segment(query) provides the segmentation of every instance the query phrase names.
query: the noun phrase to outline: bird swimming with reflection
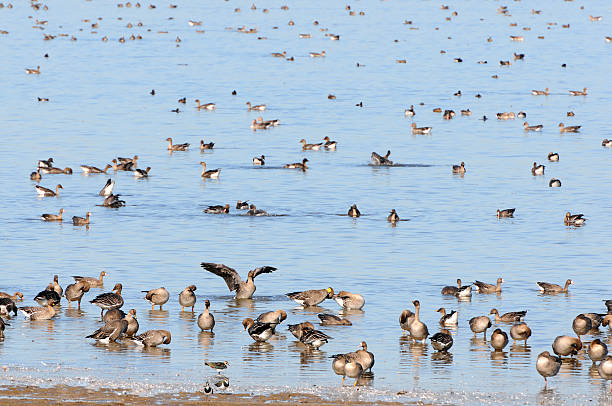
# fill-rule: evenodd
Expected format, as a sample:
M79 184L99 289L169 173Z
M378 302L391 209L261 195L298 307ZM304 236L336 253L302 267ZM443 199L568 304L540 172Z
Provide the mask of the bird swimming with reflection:
M495 284L490 284L476 280L473 285L476 286L478 292L482 294L501 293L502 289L501 288L501 284L505 282L503 278L499 277L498 278Z
M439 321L439 323L443 326L456 326L458 323L458 312L454 310L451 310L451 312L447 314L446 309L442 307L435 311L438 312L442 315Z
M441 292L442 295L456 295L458 292L460 288L461 290L462 284L461 279L457 279L457 286L444 286Z
M102 204L102 206L106 207L115 208L119 208L125 206L125 201L120 199L120 195L119 194L113 195L115 194L111 194L106 197L105 198Z
M81 165L80 167L84 173L89 174L97 174L104 173L106 174L108 169L113 167L111 166L113 165L107 164L104 169L101 169L94 166L85 165Z
M30 179L35 181L39 183L42 178L40 171L40 168L37 168L36 171L30 173Z
M202 167L201 177L203 178L218 179L220 174L221 169L206 170L207 166L206 162L201 161L200 164Z
M578 133L581 127L582 126L566 126L562 123L559 123L558 127L560 128L560 133Z
M165 140L169 143L167 149L170 151L185 151L189 148L190 144L188 143L177 144L173 144L173 140L170 136Z
M305 139L301 139L300 142L302 145L302 150L320 150L323 144L324 143L320 143L312 144L307 143Z
M100 190L99 195L102 196L108 196L112 194L115 183L112 179L108 179L104 187Z
M545 166L543 165L539 165L535 162L533 162L533 166L531 170L533 176L542 175L544 175Z
M400 221L399 215L397 214L395 209L392 209L390 213L387 217L387 221L393 223Z
M258 166L264 166L265 164L265 157L266 156L262 155L259 157L255 157L252 159L253 165Z
M506 218L513 217L514 213L516 209L515 208L512 208L508 209L502 209L504 210L497 209L497 218Z
M283 168L296 169L300 169L304 171L309 168L308 167L306 164L307 161L308 163L308 159L307 158L303 158L302 162L294 163L287 164L283 166Z
M62 185L58 184L54 192L53 190L37 185L34 186L38 195L38 196L45 197L59 197L59 189L63 189Z
M214 110L216 109L216 105L215 103L211 103L201 104L200 100L198 99L193 100L196 102L196 109L199 110L203 110L201 109L208 110Z
M249 100L249 102L246 102L247 107L248 105L248 110L251 111L253 110L258 111L265 111L267 107L265 104L257 105L252 105Z
M572 214L569 212L567 212L564 218L564 224L567 226L582 226L586 220L586 219L583 214Z
M327 136L323 138L323 141L325 141L324 146L325 149L332 150L336 150L337 144L337 142L330 139L329 136Z
M143 170L141 169L135 169L134 172L134 177L139 178L144 178L149 176L149 173L151 169L151 167L147 167L147 168Z
M256 289L254 282L254 280L258 275L273 272L277 270L277 267L267 266L262 266L248 272L247 278L246 282L241 279L236 270L233 269L223 264L201 262L201 267L210 272L224 279L230 291L236 291L235 299L251 299Z
M551 178L549 182L549 187L561 187L562 184L560 180L555 178Z
M361 214L359 210L356 205L357 204L353 204L349 209L348 212L348 216L351 217L356 218L361 216Z
M73 172L71 168L67 167L63 169L54 167L42 167L44 168L39 168L41 173L48 174L72 174Z
M334 297L334 293L333 288L329 287L325 289L314 290L310 290L287 293L286 296L302 306L307 307L312 306L316 306L321 303L326 299L330 299Z
M453 165L452 168L452 172L454 173L463 174L467 171L466 170L464 162L462 162L458 165Z
M543 129L543 125L537 125L529 126L528 122L524 122L523 125L524 130L528 132L530 131L537 132L542 130Z
M267 216L268 214L265 210L259 209L253 204L251 204L247 213L248 216Z
M372 152L371 157L372 165L377 166L392 166L394 162L388 159L391 153L389 149L384 156L382 156L375 152Z
M53 162L54 162L52 157L51 157L46 160L39 160L37 166L39 168L49 168L53 167Z
M539 288L542 293L567 293L569 285L573 285L574 284L573 280L569 279L568 279L563 287L559 285L545 282L536 282Z
M134 169L134 163L132 162L118 163L116 159L113 159L111 162L113 163L112 167L114 171L133 171Z
M215 148L214 147L214 142L206 143L205 144L204 140L200 140L200 149L201 151L211 149Z
M63 208L62 207L59 211L59 214L55 215L56 214L43 214L41 215L41 219L45 221L57 221L61 222L63 219L63 213L65 212Z
M249 205L248 201L244 201L238 200L235 208L238 210L247 210L249 209Z
M204 210L205 213L212 214L225 214L229 213L230 209L230 205L228 204L223 205L219 205L209 206L205 209Z

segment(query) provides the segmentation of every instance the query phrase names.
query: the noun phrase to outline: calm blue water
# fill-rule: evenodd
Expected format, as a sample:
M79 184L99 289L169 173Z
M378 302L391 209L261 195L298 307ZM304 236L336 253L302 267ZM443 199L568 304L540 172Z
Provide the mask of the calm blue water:
M557 335L572 333L571 322L580 312L605 312L601 300L611 298L610 286L610 150L600 146L602 138L612 138L607 112L612 108L610 73L612 46L603 39L612 34L608 2L539 2L542 14L532 14L530 2L508 2L510 17L497 13L500 2L451 2L445 11L438 2L351 2L354 17L339 3L319 1L291 4L286 12L278 1L253 4L245 1L195 3L178 0L174 9L166 3L127 9L103 2L49 4L49 11L35 11L24 3L0 10L0 42L2 89L0 93L2 132L0 182L3 186L0 291L24 291L26 304L58 274L64 288L75 274L94 275L107 270L106 290L121 281L127 309L136 308L141 330L165 328L173 332L171 346L146 353L130 345L98 347L84 337L99 327L99 309L88 303L99 291L87 293L81 313L67 310L66 302L52 322L11 321L0 349L1 362L9 368L2 381L125 387L138 391L198 389L213 372L203 365L204 360L228 360L232 392L315 391L332 397L438 401L456 403L557 403L612 402L609 394L584 353L552 379L547 393L535 368L537 353L548 349ZM316 352L305 352L283 325L269 345L257 347L241 329L240 320L269 310L286 309L289 323L315 321L318 310L298 309L283 293L329 287L360 293L366 298L365 312L347 315L353 327L320 328L335 339ZM493 306L504 312L525 309L533 334L526 348L506 348L502 359L491 359L490 347L472 338L467 319L488 313ZM432 334L438 330L438 306L460 311L451 362L435 360L431 346L414 345L401 336L397 316L416 299L422 302L422 318ZM328 355L355 350L363 339L375 355L374 380L357 391L340 388ZM258 277L255 301L236 304L222 279L200 269L200 261L224 263L242 273L261 265L276 265L278 272ZM470 303L440 296L440 289L457 279L493 282L499 275L506 280L502 295L475 295ZM149 180L137 180L129 173L83 176L79 164L103 166L115 157L139 155L138 168L152 167ZM72 167L74 175L43 175L42 186L64 185L59 198L38 198L28 177L38 160L52 156L58 167ZM64 207L67 219L92 211L91 228L40 222L41 213L55 213ZM128 206L117 210L100 207L98 192L110 176ZM173 296L162 312L151 310L140 291L165 286ZM562 283L569 277L575 281L568 296L539 296L535 281ZM217 321L214 337L199 332L195 320L209 298ZM198 285L196 315L180 312L177 294L189 284ZM544 124L542 133L524 133L521 120L496 121L497 112L525 110L530 125ZM232 209L239 198L279 216L248 218ZM338 142L338 151L302 151L298 141L319 142L325 135ZM401 167L379 168L368 166L371 151L386 152ZM248 126L256 116L281 120L281 126L254 133ZM585 213L587 225L577 229L562 225L565 211ZM208 204L231 204L231 215L208 215L201 212ZM167 153L165 138L193 144L188 152ZM202 159L210 169L222 168L220 180L204 180L199 176ZM306 173L280 168L307 156L310 168ZM432 136L411 136L410 123L433 127ZM580 134L561 136L556 125L583 125ZM407 221L393 227L384 220L392 207ZM496 209L516 207L515 219L496 220ZM464 177L451 175L451 165L464 160L468 171ZM196 111L194 99L218 104L216 111ZM458 117L446 122L433 108L454 109ZM364 216L354 220L342 215L355 202ZM263 114L246 111L246 101L269 106ZM546 164L546 176L531 176L532 162ZM200 154L198 140L215 141L215 150ZM266 155L266 167L252 167L252 156ZM321 311L341 314L338 305L328 300ZM587 97L570 97L567 90L589 88ZM531 89L551 88L550 96L531 96ZM413 104L417 113L414 119L404 118L403 110ZM550 177L560 178L563 188L548 188ZM41 66L41 75L26 75L23 69ZM36 19L49 21L44 30L32 29ZM545 161L551 150L560 154L559 163ZM255 35L237 32L240 26L259 29ZM293 62L269 56L285 50ZM131 34L144 36L142 40L117 42ZM523 61L513 61L512 52L527 54ZM524 42L511 42L509 35L524 35ZM324 51L326 58L310 58L308 53ZM459 110L469 108L474 115L461 118ZM204 21L202 27L189 27L188 20ZM607 342L610 333L602 328L599 338ZM326 33L340 34L340 41L330 41ZM602 22L591 22L588 15L603 16ZM45 32L59 37L43 42ZM299 39L299 33L311 33L312 39Z

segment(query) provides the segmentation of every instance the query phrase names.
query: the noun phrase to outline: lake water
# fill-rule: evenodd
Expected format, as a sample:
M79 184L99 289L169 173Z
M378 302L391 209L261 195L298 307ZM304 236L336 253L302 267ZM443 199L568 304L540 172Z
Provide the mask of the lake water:
M167 3L126 8L99 1L48 3L49 11L35 10L25 3L0 9L0 55L2 136L0 182L3 186L0 291L23 291L26 305L58 274L64 289L75 275L95 276L106 269L105 291L120 281L127 309L136 308L141 331L164 328L173 332L170 346L145 352L130 344L103 346L84 338L100 326L98 308L88 303L100 290L86 293L81 312L68 310L65 300L53 321L12 320L0 349L4 383L65 384L131 389L136 392L198 390L214 372L203 365L204 360L229 360L230 391L262 393L291 390L324 394L329 398L466 403L612 403L611 396L584 351L550 380L548 392L535 368L536 357L560 334L572 335L571 320L581 312L606 312L601 300L610 298L610 149L600 147L602 138L612 138L608 114L612 107L611 44L603 40L612 33L609 2L537 2L542 14L532 14L532 2L507 2L509 16L498 13L501 2L450 2L446 11L439 2L351 1L352 17L343 3L319 1L288 3L289 10L281 10L282 1L250 2L177 2L174 9ZM320 327L334 339L318 351L306 352L286 329L286 324L316 319L317 312L343 314L333 301L325 301L320 309L300 309L283 293L330 287L362 294L366 300L364 311L347 314L353 327ZM488 313L493 306L503 312L525 309L533 334L527 346L507 347L501 357L492 356L489 344L472 338L467 319ZM460 312L451 359L436 360L433 349L403 338L397 317L417 298L422 303L421 316L432 334L437 330L440 306ZM341 389L328 356L355 350L363 339L375 355L374 379L359 387ZM254 301L235 302L222 279L199 268L202 261L228 264L245 276L249 269L272 264L278 271L258 277ZM267 346L256 346L240 325L243 318L282 308L290 315ZM493 282L500 276L505 279L502 296L475 294L470 303L439 295L441 288L459 279ZM102 167L114 157L139 155L138 168L152 167L149 179L137 180L128 172L83 176L78 168L82 163ZM64 185L59 198L37 198L29 175L38 160L52 156L57 167L72 167L74 175L43 175L41 186ZM66 219L92 211L90 228L41 222L41 213L54 213L64 207ZM104 208L97 193L110 176L127 205L119 209ZM163 285L172 293L163 311L151 311L141 292ZM214 336L200 332L195 321L208 298L217 321ZM196 314L180 312L177 294L191 283L197 285ZM525 110L530 125L544 124L542 133L525 133L522 120L495 120L496 112ZM539 295L536 280L562 284L569 277L575 281L568 295ZM299 139L318 143L325 135L338 142L337 151L301 151ZM248 200L275 216L251 218L233 209L237 200ZM372 150L382 154L389 148L396 167L368 166ZM585 213L586 226L574 229L563 225L565 211ZM279 127L255 132L248 126L258 116L282 121ZM193 145L188 152L167 153L166 137ZM211 169L222 168L220 180L201 180L201 160ZM230 215L204 215L206 205L231 204ZM434 127L430 136L411 136L410 123ZM306 172L281 168L305 157L310 161ZM579 134L559 134L558 123L583 126ZM517 207L514 219L496 219L496 209ZM392 228L385 218L393 207L405 221ZM464 161L468 170L464 177L451 175L451 165ZM217 104L216 111L197 111L194 99ZM246 111L246 101L269 106L263 114ZM454 109L458 116L446 122L434 108ZM545 176L531 176L533 161L547 165ZM355 220L344 215L354 202L364 215ZM199 139L215 142L215 150L199 153ZM252 156L266 155L265 167L252 167ZM568 90L588 88L587 97L571 97ZM531 96L531 89L551 88L549 96ZM548 188L552 176L562 180L562 188ZM551 150L560 154L559 163L545 160ZM403 114L412 103L417 113L412 120ZM39 66L41 75L27 75L23 69ZM269 55L284 50L294 62ZM37 19L49 21L43 30L32 28ZM602 327L598 337L608 343L611 334ZM236 31L240 26L259 30L255 35ZM509 35L524 35L524 42L511 42ZM310 58L308 53L324 51L326 58ZM470 108L472 116L463 118L458 110ZM524 60L513 60L513 52L526 54ZM189 27L188 20L203 21L202 26ZM340 34L340 41L331 41L326 34ZM58 36L43 42L43 34Z

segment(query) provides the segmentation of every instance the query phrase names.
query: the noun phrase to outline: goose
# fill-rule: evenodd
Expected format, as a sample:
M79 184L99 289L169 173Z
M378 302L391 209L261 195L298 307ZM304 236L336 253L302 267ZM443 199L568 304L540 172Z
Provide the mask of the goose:
M432 346L436 351L441 352L446 352L452 347L453 343L453 338L448 329L442 329L440 332L436 333L430 338Z
M475 338L477 333L483 333L483 337L486 342L486 330L492 326L491 319L487 316L477 316L469 320L469 324L470 328L473 332Z
M113 194L108 195L110 196L105 197L104 202L103 200L102 206L106 207L117 208L125 206L125 201L119 199L120 195L119 194L115 195Z
M324 146L325 149L330 150L336 150L337 144L337 142L330 139L329 136L327 136L323 138L323 141L325 141Z
M141 178L148 177L149 173L149 172L151 169L151 167L147 167L145 170L139 169L135 169L134 174L135 177L137 178Z
M576 355L582 348L582 343L579 338L568 336L557 336L552 345L553 350L556 355L561 356Z
M163 287L150 290L144 290L140 292L146 293L145 300L149 301L152 307L151 310L154 310L154 306L157 305L159 306L159 310L161 311L164 304L168 302L170 296L168 291Z
M299 341L306 345L311 347L317 349L326 343L328 343L328 340L333 338L318 330L307 328L309 329L304 329Z
M171 344L171 333L166 330L150 330L138 335L132 337L132 341L139 345L147 347L156 347L162 344Z
M256 322L273 324L275 327L282 322L287 319L287 313L283 310L278 310L272 311L265 312L259 315L255 320Z
M261 274L275 272L277 268L270 266L262 266L248 272L247 278L246 282L242 281L236 270L233 269L223 264L219 264L202 262L200 266L207 271L219 276L224 279L230 291L236 291L235 299L251 299L256 289L254 282L254 279Z
M583 217L585 215L581 214L573 214L573 215L569 212L567 212L564 218L564 224L567 226L582 226L586 220L587 219Z
M499 277L497 280L496 285L486 283L476 280L473 285L476 285L478 292L482 294L501 293L502 289L501 288L501 284L505 282L503 278Z
M521 53L522 54L513 53L514 59L517 60L523 60L525 56L525 54Z
M559 371L562 364L561 358L554 356L550 355L549 351L544 351L538 355L536 363L536 369L541 376L545 379L545 390L547 386L547 378L550 377L556 376Z
M568 279L563 287L559 285L545 282L536 282L539 288L542 293L554 294L559 293L568 293L568 289L569 285L573 285L574 283L572 279Z
M282 51L284 52L276 52L270 54L274 57L282 58L286 57L286 51Z
M528 339L531 335L531 330L527 324L523 322L512 325L510 332L510 334L513 340L513 345L518 341L524 341L526 345Z
M215 110L216 108L216 104L214 103L208 103L201 105L199 99L195 99L196 105L197 103L196 109L200 110L204 109L205 110Z
M446 120L449 120L455 117L456 115L457 114L453 111L455 110L445 110L443 114L443 118ZM416 124L414 128L413 126L413 129L416 128ZM413 133L414 135L414 132Z
M249 208L249 206L248 201L242 201L238 200L236 204L236 209L239 210L248 210Z
M213 149L214 147L214 142L205 143L204 140L200 140L200 149L201 151L209 149Z
M567 117L574 117L575 115L576 114L572 111L569 111L566 113Z
M59 304L61 299L60 295L53 289L53 284L49 284L46 289L38 293L34 299L40 306L45 306L49 303Z
M388 159L390 155L390 150L388 150L386 154L383 156L380 155L375 152L372 152L371 157L372 165L377 166L392 166L394 162Z
M599 374L603 379L608 380L612 380L612 360L612 356L608 356L603 360L602 360L598 366L598 370ZM610 391L612 391L612 381L610 383Z
M464 174L466 171L464 162L462 162L458 165L453 165L452 168L452 172L455 173L460 174Z
M199 315L197 320L197 324L199 328L203 331L209 330L212 332L214 328L215 324L215 320L213 314L210 313L210 302L208 299L204 301L205 307L204 312Z
M310 57L314 58L317 57L325 57L327 52L323 51L319 53L315 52L311 52L309 53Z
M304 171L309 168L308 167L306 164L307 161L308 163L308 159L304 157L301 163L292 163L284 165L283 168L296 169L300 169Z
M471 116L472 114L471 110L469 109L465 109L467 110L462 109L461 111L461 115L464 116Z
M128 326L128 322L124 319L120 319L111 321L89 335L85 338L91 338L101 343L107 344L115 341L123 335L127 330Z
M444 286L441 292L442 295L456 295L459 290L461 287L461 279L457 279L457 287L453 286Z
M362 295L352 293L345 291L340 291L332 297L336 302L339 305L346 310L358 310L362 309L365 304L365 301Z
M42 178L42 177L40 173L40 168L37 168L37 170L33 172L31 172L30 177L30 179L39 182Z
M4 335L5 326L9 325L9 326L11 325L7 323L3 320L5 319L0 318L0 341L3 341L5 336Z
M19 301L23 301L23 294L20 292L15 292L14 295L11 295L5 292L0 292L0 298L8 298L16 302Z
M196 296L194 292L197 289L195 285L190 285L183 290L179 295L179 303L181 306L181 311L184 312L184 307L191 307L193 313L196 300Z
M310 144L306 143L306 141L305 139L301 139L300 142L302 145L302 150L320 150L323 144L323 143Z
M73 225L78 226L84 225L88 225L90 224L90 220L91 212L87 212L85 218L77 216L74 216L72 217Z
M257 122L262 123L268 126L277 126L280 124L280 120L276 119L263 121L263 117L259 116L258 118L257 116Z
M5 315L10 315L11 311L16 317L18 310L18 309L15 303L12 299L6 297L2 297L1 299L0 297L0 314Z
M128 322L128 326L124 334L128 337L133 337L137 332L139 328L139 324L136 318L136 309L130 309L128 313L124 314L121 310L117 309L112 309L105 314L104 321L107 322L107 316L115 311L121 313L121 317L116 318L119 319L123 319Z
M520 111L515 115L519 118L526 118L526 116L527 116L525 112L521 111Z
M540 90L533 90L530 92L534 95L549 95L549 88L545 88L545 90L544 91Z
M350 353L342 354L336 354L329 357L335 359L332 363L332 368L335 374L342 375L341 385L342 386L346 376L353 377L354 374L357 378L354 385L354 387L357 383L357 379L361 375L363 371L363 367L357 361L357 356L355 351ZM346 365L349 365L348 373L347 375Z
M108 169L113 167L111 166L113 165L107 164L104 169L101 169L94 166L84 165L80 165L80 167L83 172L83 173L90 174L95 174L104 173L106 174Z
M46 168L40 168L40 172L41 172L45 174L72 174L73 172L71 168L67 167L63 169L54 167L48 167Z
M61 222L63 218L63 213L65 212L63 208L61 208L58 215L52 214L43 214L41 215L41 219L44 221L57 221Z
M542 175L544 175L545 166L543 165L538 165L535 161L531 170L533 176Z
M202 167L201 177L203 178L218 179L220 174L221 169L208 170L207 172L206 168L207 166L205 162L201 161L200 164Z
M266 110L266 106L265 104L257 105L251 105L250 101L245 103L248 107L249 112L250 111L254 110L259 111L264 111Z
M97 288L102 288L103 286L103 278L108 275L105 271L101 271L98 278L93 277L73 276L72 276L75 281L78 282L86 282L88 283L90 287Z
M368 351L367 343L365 341L361 341L361 349L357 350L355 353L357 357L356 359L359 364L363 367L363 371L370 371L374 365L375 361L373 353Z
M551 178L551 180L549 182L549 187L561 187L561 185L562 185L560 180L555 178Z
M318 314L317 316L320 320L320 324L323 325L346 325L350 326L353 324L347 319L341 318L337 316L330 314Z
M58 183L54 192L53 190L37 185L34 186L38 196L43 197L59 197L59 189L63 189L62 185Z
M26 307L20 307L19 310L27 319L32 320L48 320L54 317L56 313L53 307L54 303L53 301L49 301L46 306L38 307L34 307L30 306Z
M251 204L247 213L248 216L267 216L268 214L265 210L257 209L255 205L253 204Z
M506 120L513 119L516 117L514 112L503 112L501 113L497 113L496 115L497 119L502 120Z
M498 310L494 308L492 308L489 314L495 315L495 323L506 322L522 322L528 310L523 311L511 312L505 313L500 316Z
M329 287L325 289L311 290L293 292L285 294L289 298L302 306L307 307L312 306L316 306L321 303L326 299L330 299L334 297L334 293L333 288Z
M264 342L268 340L274 333L274 327L269 323L261 323L257 322L250 318L245 318L242 323L244 330L247 330L250 336L257 342Z
M528 122L524 122L523 125L525 131L540 131L543 129L543 125L539 125L529 126Z
M412 339L417 340L415 341L422 340L424 344L426 339L429 334L427 326L419 319L420 307L420 302L414 299L413 304L415 308L415 315L414 320L411 324L409 330L410 335Z
M53 167L53 158L51 157L47 159L49 160L39 160L37 166L39 168L49 168Z
M185 151L189 148L190 144L189 143L177 144L173 144L173 142L172 138L168 137L166 140L169 144L167 149L170 151Z
M119 163L123 164L128 163L132 163L136 168L137 164L137 160L139 159L138 155L134 155L134 157L133 158L119 157L116 158Z
M465 285L458 289L457 293L455 295L456 297L461 298L471 297L472 295L472 289L471 285Z
M402 336L404 336L406 331L410 331L410 327L413 322L415 318L415 314L411 311L406 309L401 312L399 319L399 323L402 330Z
M587 317L583 314L580 314L573 319L572 327L577 336L580 341L581 339L581 335L586 335L592 328L592 323L591 319Z
M441 313L441 317L439 323L443 326L456 326L458 323L458 312L453 310L448 314L446 313L446 309L442 307L435 311Z
M406 108L404 113L406 117L414 117L416 113L415 113L413 105L411 105L410 108L407 109Z
M258 166L264 166L265 164L265 157L266 156L262 155L259 157L255 157L252 159L253 165Z
M205 213L214 214L225 214L229 213L229 208L230 208L229 204L225 204L224 206L221 205L209 206L205 209L204 210Z
M582 126L568 126L566 127L563 123L559 123L560 133L578 133L581 127Z
M101 317L102 319L104 310L117 309L122 308L124 301L121 295L122 288L122 284L117 283L111 292L102 293L89 302L101 308Z
M356 218L361 216L361 214L356 205L357 204L353 204L349 209L348 212L348 216L351 217Z
M118 163L116 159L114 159L111 161L113 164L112 166L114 171L132 171L134 168L134 163L130 162L122 163Z
M53 290L60 296L64 295L63 294L63 290L59 284L58 279L59 279L58 275L54 275L53 286Z
M432 127L417 127L416 123L412 123L411 126L413 135L423 135L430 134L432 129Z
M583 315L590 319L592 323L592 329L599 329L600 325L601 325L606 314L592 313L583 313Z
M498 219L503 217L506 218L513 217L513 215L516 209L515 208L512 208L508 209L502 209L504 210L497 209L497 217Z
M250 128L254 130L261 129L267 129L273 126L270 124L262 122L258 122L258 121L254 119L251 123Z
M587 89L585 86L582 91L578 90L571 90L569 91L570 95L575 96L586 96L587 94Z
M299 340L304 332L309 329L314 329L314 325L312 323L308 322L303 322L298 324L288 325L288 330Z
M604 147L612 148L612 140L608 140L607 138L603 140L602 139L602 144L600 144Z
M607 356L608 352L608 346L599 339L594 339L589 345L587 352L594 365L597 361L602 361Z
M358 362L350 358L345 360L344 371L345 376L352 378L356 378L353 387L357 385L359 379L363 373L364 369L362 365Z
M387 217L387 221L393 223L394 223L401 220L400 219L395 209L392 209L390 213Z
M557 153L550 152L548 155L548 160L554 162L560 161L559 160L559 154Z
M99 195L102 196L108 196L112 194L114 187L115 183L112 179L108 179L104 187L100 190Z
M206 365L213 369L217 371L218 375L230 365L228 361L224 361L222 362L205 362L205 366Z
M68 301L70 310L71 306L71 301L78 301L78 309L80 309L81 303L82 298L84 294L90 290L90 286L88 282L84 281L79 281L68 285L65 290L64 295Z
M32 68L26 68L25 70L27 74L40 74L40 66L37 66L36 69Z

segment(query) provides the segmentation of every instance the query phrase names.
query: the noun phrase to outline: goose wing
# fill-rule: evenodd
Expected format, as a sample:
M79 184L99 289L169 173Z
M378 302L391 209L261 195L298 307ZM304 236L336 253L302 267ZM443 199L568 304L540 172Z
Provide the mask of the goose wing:
M214 274L222 277L225 281L230 291L235 291L243 282L239 275L238 275L237 271L223 264L208 263L202 262L201 267L210 272Z
M253 270L253 279L259 275L265 273L270 273L278 269L276 267L268 266L261 266L263 267L259 267Z

